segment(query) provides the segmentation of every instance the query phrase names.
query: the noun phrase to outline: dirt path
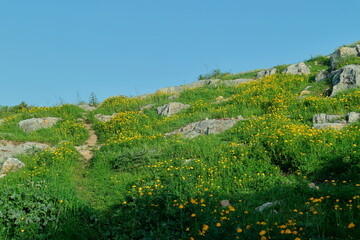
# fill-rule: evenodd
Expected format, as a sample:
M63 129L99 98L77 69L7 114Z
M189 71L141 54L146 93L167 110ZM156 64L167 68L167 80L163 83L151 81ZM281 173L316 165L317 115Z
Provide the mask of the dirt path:
M97 150L97 135L96 135L94 130L92 130L91 125L86 123L84 123L85 128L89 131L89 137L85 144L86 145L77 146L76 148L83 157L84 158L84 162L83 167L85 168L86 166L92 158L93 156L93 152L96 148Z

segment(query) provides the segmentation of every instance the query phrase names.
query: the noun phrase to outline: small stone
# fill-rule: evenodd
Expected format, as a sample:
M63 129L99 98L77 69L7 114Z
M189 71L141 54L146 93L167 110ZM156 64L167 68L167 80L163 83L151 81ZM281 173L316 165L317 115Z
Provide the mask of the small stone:
M227 207L232 205L230 201L228 200L221 200L220 202L220 206L223 207Z
M2 166L0 173L0 177L1 175L2 177L11 172L13 172L23 167L25 167L25 164L20 161L19 159L15 158L9 158L7 159L6 159Z

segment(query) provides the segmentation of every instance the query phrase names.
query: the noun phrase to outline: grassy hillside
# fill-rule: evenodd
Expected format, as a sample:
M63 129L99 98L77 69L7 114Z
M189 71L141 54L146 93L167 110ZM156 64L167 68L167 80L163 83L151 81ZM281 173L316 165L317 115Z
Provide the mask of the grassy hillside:
M181 92L175 101L190 105L190 107L171 117L157 115L156 108L175 100L169 100L170 94L159 93L143 98L131 98L120 96L108 98L94 111L86 112L74 105L45 108L24 108L0 112L5 121L0 127L1 139L20 141L34 141L50 143L56 147L31 155L18 156L27 166L0 180L0 239L277 239L360 239L360 122L353 123L341 130L312 128L312 116L319 113L340 114L360 111L360 88L350 89L330 98L323 95L330 82L314 82L314 75L321 70L330 68L330 64L326 57L317 57L304 62L311 67L311 74L306 76L276 74L233 87L211 86L191 89ZM213 119L234 118L240 115L248 120L240 121L232 128L219 134L188 139L178 135L164 137L165 133L206 118ZM60 116L64 120L52 128L40 130L33 133L24 133L17 126L17 122L28 117ZM74 147L85 143L88 133L79 117L91 124L97 135L99 148L89 163L84 162ZM100 122L95 117L96 113L110 115L117 113L109 122ZM139 112L139 108L148 104L155 104L150 108ZM224 207L219 204L226 199L232 204ZM303 96L302 90L310 85L310 92ZM270 206L261 211L257 208L266 203ZM216 104L217 99L227 100Z

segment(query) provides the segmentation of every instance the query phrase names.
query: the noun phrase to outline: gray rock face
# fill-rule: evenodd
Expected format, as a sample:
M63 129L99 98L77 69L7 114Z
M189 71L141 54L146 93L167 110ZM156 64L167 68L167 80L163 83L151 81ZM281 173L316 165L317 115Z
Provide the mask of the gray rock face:
M337 130L341 130L342 129L349 124L343 123L318 123L320 124L315 124L314 123L313 128L318 129L324 129L329 128Z
M46 117L42 118L34 118L23 120L18 123L18 125L23 131L28 132L32 132L41 129L45 128L49 128L55 125L58 121L62 120L61 118L49 117Z
M266 76L270 76L271 75L276 74L276 70L278 69L275 68L270 68L272 69L263 70L257 73L256 78L261 78Z
M234 126L237 122L243 119L241 115L237 118L227 119L212 119L208 120L208 119L202 121L191 123L182 128L176 130L172 132L168 133L165 134L166 137L169 136L177 134L181 134L182 135L186 138L193 138L202 135L217 134L229 129Z
M0 164L4 162L7 158L15 156L21 154L25 154L30 153L35 150L38 149L43 150L48 147L49 147L49 145L41 143L32 142L20 143L4 140L0 140Z
M334 52L331 56L330 58L331 62L331 67L334 71L336 65L340 59L344 57L353 55L356 56L360 56L360 46L359 44L354 47L341 47Z
M196 81L192 83L184 85L171 87L162 88L156 91L159 93L179 93L184 90L189 89L206 86L210 85L219 86L217 85L231 86L235 86L242 83L246 83L253 80L254 79L243 79L227 80L212 79L208 80L202 80Z
M149 104L144 106L143 106L139 108L140 111L144 111L143 110L152 108L154 105L155 104Z
M315 80L317 82L319 82L324 80L329 77L330 77L331 73L330 73L326 70L322 70L316 75Z
M336 95L337 93L347 89L354 88L360 86L360 65L348 65L336 71L335 76L334 76L332 81L333 87L331 95L332 96Z
M8 158L3 164L0 171L0 178L4 177L7 174L11 172L13 172L23 167L25 167L25 164L20 161L19 159L15 158Z
M297 64L292 64L287 67L282 73L285 74L299 75L304 74L310 74L310 70L308 66L305 65L305 63L301 62Z
M177 102L171 102L167 104L157 108L157 111L159 115L166 116L168 117L173 115L185 109L190 107L190 105L188 104L184 104Z
M356 122L360 120L360 113L356 112L350 112L350 114L349 112L347 116L348 122L349 123L351 123Z
M111 120L111 119L117 115L117 113L113 113L115 114L110 115L96 114L94 117L98 120L102 122L107 122Z
M328 123L335 122L335 121L343 119L345 117L342 115L330 115L323 113L319 114L315 114L313 117L313 123L316 124Z

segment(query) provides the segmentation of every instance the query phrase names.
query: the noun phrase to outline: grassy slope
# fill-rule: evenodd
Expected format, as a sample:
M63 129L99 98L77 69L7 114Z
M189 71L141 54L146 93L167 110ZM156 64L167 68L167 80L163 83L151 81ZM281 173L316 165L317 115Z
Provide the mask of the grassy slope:
M98 109L87 116L93 124L102 146L95 154L88 169L82 170L74 145L82 144L88 135L78 120L83 111L74 106L47 108L25 109L5 115L7 122L0 127L0 132L10 140L51 142L59 147L29 156L19 156L27 164L25 169L11 174L3 179L0 221L1 225L0 234L2 239L236 239L359 239L360 225L360 168L358 147L360 143L360 123L353 124L341 131L312 129L312 116L317 113L342 114L360 110L360 89L354 89L330 98L320 95L328 87L326 82L312 83L316 72L329 67L325 57L317 57L307 61L313 73L308 76L275 75L234 87L208 87L192 89L182 92L176 101L191 104L189 108L172 117L157 116L156 107L169 102L167 94L156 94L144 99L130 98L120 96L107 99ZM229 118L239 115L249 118L224 133L190 139L174 136L164 139L163 134L195 121L211 118ZM22 118L56 116L66 120L53 128L31 134L23 134L15 125ZM106 123L97 122L93 116L98 113L109 114L118 113L116 117ZM264 203L278 201L276 205L260 212L254 209ZM307 85L312 85L310 95L300 97L300 93ZM232 201L232 207L220 207L219 202L224 199ZM153 108L138 112L139 107L149 104L156 104ZM219 104L214 104L219 96L230 99ZM310 188L308 183L315 183L316 188Z

